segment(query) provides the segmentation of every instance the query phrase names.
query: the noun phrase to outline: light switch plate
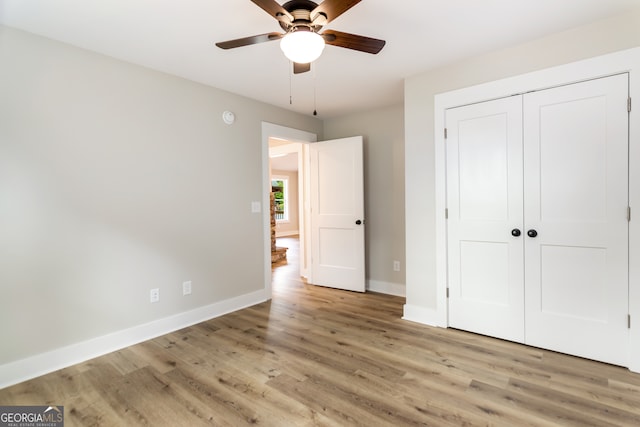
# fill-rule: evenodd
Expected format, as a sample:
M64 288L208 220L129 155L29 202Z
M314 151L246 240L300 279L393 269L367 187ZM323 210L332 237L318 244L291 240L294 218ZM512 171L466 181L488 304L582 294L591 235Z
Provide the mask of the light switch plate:
M261 211L261 203L258 201L252 201L251 204L251 212L254 213L260 213Z

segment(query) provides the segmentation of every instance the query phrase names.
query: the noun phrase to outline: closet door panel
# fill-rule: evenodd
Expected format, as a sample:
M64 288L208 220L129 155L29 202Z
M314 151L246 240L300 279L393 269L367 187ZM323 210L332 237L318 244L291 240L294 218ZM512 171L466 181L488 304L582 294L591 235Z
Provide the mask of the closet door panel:
M449 287L449 324L453 327L520 342L524 339L523 262L523 237L512 236L511 229L522 229L522 99L517 96L448 110L446 114L447 137L447 183Z
M628 203L628 115L626 109L628 93L628 78L626 74L531 93L524 96L524 173L525 229L537 231L536 237L525 236L525 317L526 343L545 348L617 364L626 365L628 294L628 224L626 214Z

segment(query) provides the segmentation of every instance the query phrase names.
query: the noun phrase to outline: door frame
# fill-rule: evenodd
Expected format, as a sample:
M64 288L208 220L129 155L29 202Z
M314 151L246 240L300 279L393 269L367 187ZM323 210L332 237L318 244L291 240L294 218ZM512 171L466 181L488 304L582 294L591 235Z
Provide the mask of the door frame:
M632 220L629 224L629 258L635 262L629 262L629 311L632 321L632 326L629 330L629 369L640 373L640 213L640 193L640 122L640 48L635 48L568 64L448 92L436 95L434 100L435 160L436 288L437 308L430 310L412 311L409 317L405 309L405 318L435 326L448 327L447 279L447 263L446 183L445 114L447 109L533 91L540 90L622 73L629 73L630 83L630 97L635 100L636 106L631 110L629 120L629 204L632 209ZM411 307L411 302L407 299L407 305Z
M262 122L262 199L263 239L264 264L263 268L264 292L265 299L271 300L272 290L271 247L270 222L270 204L269 193L271 189L269 158L269 138L277 138L287 140L292 142L307 143L317 142L317 134L301 130L267 122ZM303 210L305 201L299 200L299 205ZM306 233L306 224L300 224L301 227L305 227L305 235ZM299 164L301 162L299 154ZM302 173L299 169L298 174Z

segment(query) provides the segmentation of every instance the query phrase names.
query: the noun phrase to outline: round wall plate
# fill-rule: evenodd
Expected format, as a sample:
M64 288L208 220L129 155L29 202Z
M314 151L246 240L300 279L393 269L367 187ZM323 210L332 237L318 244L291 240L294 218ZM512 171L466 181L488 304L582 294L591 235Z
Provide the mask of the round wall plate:
M235 115L233 112L226 110L228 111L224 111L222 115L223 122L229 125L234 123L235 119Z

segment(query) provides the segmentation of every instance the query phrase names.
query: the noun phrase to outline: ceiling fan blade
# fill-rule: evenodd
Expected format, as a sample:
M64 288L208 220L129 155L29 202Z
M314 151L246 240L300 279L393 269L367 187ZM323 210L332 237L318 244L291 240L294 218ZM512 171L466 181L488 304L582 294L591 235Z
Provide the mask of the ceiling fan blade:
M320 13L326 16L326 22L322 24L325 25L335 19L342 14L360 2L362 0L325 0L317 6L310 15L313 22Z
M377 54L385 46L386 42L383 40L347 33L331 30L326 30L321 35L327 44L373 54Z
M310 63L305 64L297 63L293 63L293 69L294 74L299 74L310 71L311 67Z
M294 19L292 15L278 3L274 0L250 0L255 4L261 8L273 17L279 21L282 21L290 25Z
M284 34L273 32L269 33L258 35L237 39L221 42L216 43L216 47L217 46L223 49L230 49L249 45L276 40L282 38Z

